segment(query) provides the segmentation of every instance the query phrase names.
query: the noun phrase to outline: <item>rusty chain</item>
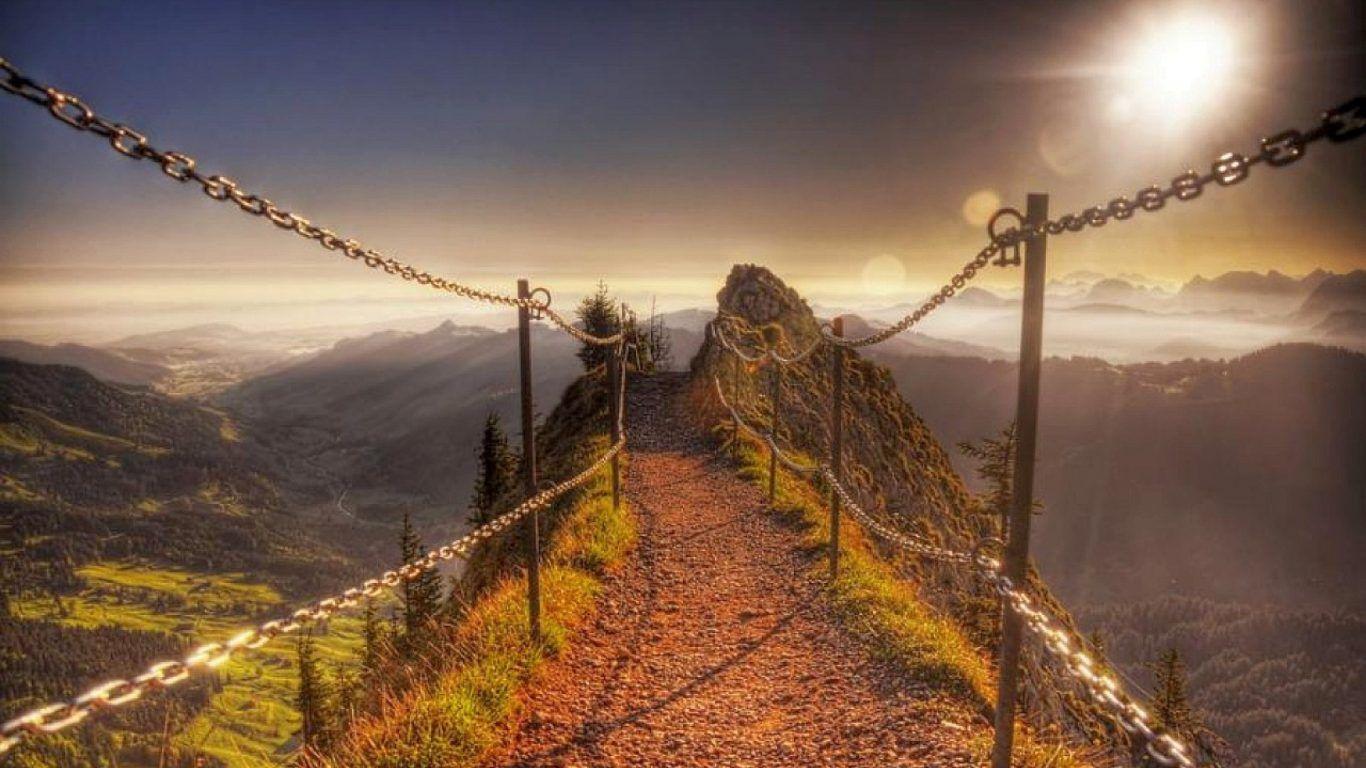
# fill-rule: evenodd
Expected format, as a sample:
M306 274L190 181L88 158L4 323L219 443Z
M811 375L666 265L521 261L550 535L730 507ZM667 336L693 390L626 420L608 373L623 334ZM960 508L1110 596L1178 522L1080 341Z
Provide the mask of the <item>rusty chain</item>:
M999 542L994 539L983 540L971 552L946 548L915 534L896 530L878 521L862 507L840 481L828 463L811 466L795 462L781 450L771 436L749 425L724 395L719 378L713 377L716 396L740 429L766 443L781 463L797 472L808 476L821 475L845 507L864 528L882 540L923 557L959 565L975 566L974 573L1000 595L1005 605L1022 617L1024 627L1038 637L1046 651L1060 662L1071 678L1079 683L1093 701L1110 713L1125 732L1143 739L1147 754L1159 764L1168 768L1197 768L1187 747L1173 736L1154 730L1148 712L1130 697L1113 675L1096 669L1095 661L1060 625L1057 619L1035 605L1035 601L1004 574L1001 562L985 553L986 545Z
M1187 202L1200 196L1212 184L1223 188L1239 184L1250 176L1251 169L1260 163L1275 168L1287 166L1303 158L1309 146L1324 139L1332 143L1342 143L1357 138L1366 132L1366 96L1357 96L1334 108L1322 112L1318 125L1308 130L1288 129L1262 139L1257 152L1250 156L1235 152L1226 152L1215 159L1204 174L1189 169L1173 178L1166 186L1151 185L1137 191L1132 199L1121 195L1105 204L1036 224L1027 224L1016 209L1002 208L992 220L1002 215L1014 216L1021 223L997 235L988 227L988 236L1002 247L1017 247L1019 243L1042 234L1057 235L1105 225L1109 220L1126 220L1139 212L1154 212L1164 208L1168 200Z
M324 248L401 279L480 302L532 310L583 343L610 346L621 340L621 333L600 337L586 332L552 309L549 292L541 288L525 299L481 289L434 275L369 248L356 240L345 238L330 229L314 225L310 220L279 206L268 198L244 190L237 181L219 174L208 174L199 168L197 159L183 152L159 149L151 144L147 136L128 126L100 115L84 101L71 93L37 82L26 76L5 58L0 57L0 89L46 109L53 118L74 129L107 139L112 149L123 156L135 160L149 160L158 165L167 177L181 183L196 183L207 197L219 202L231 202L244 212L267 219L280 229L292 232ZM534 298L535 293L545 294L544 300Z
M724 328L728 325L744 323L748 327L748 322L735 315L720 314L708 324L714 336L722 347L746 362L757 362L765 358L771 359L783 367L803 361L817 350L824 339L819 337L806 347L789 356L782 355L775 346L765 347L763 351L755 355L751 355L741 350L737 344L726 337Z
M1013 263L1000 257L994 263L991 258L1001 252L1001 246L993 241L979 251L975 257L967 263L943 286L913 312L905 316L895 324L864 337L856 338L837 337L826 327L822 327L822 340L833 345L846 348L857 348L874 345L885 341L907 330L954 296L981 271L992 263L1001 266Z
M952 297L990 263L1000 267L1020 265L1019 247L1026 241L1042 234L1054 235L1080 231L1088 226L1100 227L1111 220L1127 220L1140 211L1153 212L1164 208L1170 198L1184 203L1200 196L1205 188L1212 184L1223 187L1235 185L1245 180L1254 166L1284 167L1301 159L1311 144L1324 140L1339 144L1366 134L1366 97L1359 96L1322 113L1319 125L1306 131L1294 129L1285 130L1261 140L1259 151L1251 156L1228 151L1215 160L1204 175L1190 169L1178 175L1165 187L1154 185L1139 190L1132 199L1120 196L1103 206L1093 206L1077 214L1066 214L1056 219L1032 225L1013 207L997 210L988 225L989 244L917 309L889 327L865 337L853 339L837 337L823 330L824 340L837 346L852 348L868 346L883 342L913 326ZM1014 217L1020 224L997 234L993 228L1002 216Z
M411 581L440 563L464 556L474 546L518 522L527 515L552 503L569 491L584 484L625 447L626 438L623 430L622 436L589 466L573 477L538 492L504 515L415 560L335 596L319 600L290 614L288 618L268 621L254 628L246 629L221 642L214 642L199 646L182 659L160 661L149 666L145 672L131 679L112 680L95 686L66 702L55 702L34 708L0 725L0 755L31 735L55 733L80 723L94 713L134 702L149 692L171 687L186 680L194 673L218 667L242 650L259 648L276 638L359 605L364 600Z

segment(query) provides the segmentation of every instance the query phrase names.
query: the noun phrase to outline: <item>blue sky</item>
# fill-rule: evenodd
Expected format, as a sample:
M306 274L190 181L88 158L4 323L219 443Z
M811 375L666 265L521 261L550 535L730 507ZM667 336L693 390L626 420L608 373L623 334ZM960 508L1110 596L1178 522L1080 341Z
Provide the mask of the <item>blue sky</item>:
M894 289L930 287L981 247L982 229L964 214L964 201L980 191L1017 204L1029 190L1051 192L1055 211L1083 208L1207 162L1224 149L1251 150L1266 131L1311 123L1317 111L1363 90L1363 11L1359 3L918 3L100 3L11 1L0 7L0 52L33 77L77 93L101 111L314 220L450 277L499 286L524 273L578 289L602 276L639 290L706 296L735 261L765 262L813 292L858 292L866 265L887 256L905 268ZM64 296L147 303L170 294L195 303L273 292L320 300L362 295L401 301L415 294L367 281L357 268L173 183L12 98L0 104L0 294L57 312ZM1240 266L1301 272L1319 264L1340 269L1362 264L1363 146L1317 148L1306 161L1168 213L1081 236L1054 249L1056 268L1149 273L1168 280ZM1115 99L1141 100L1131 76L1117 76L1135 39L1193 11L1237 33L1239 67L1228 88L1201 98L1177 126L1166 111L1113 117Z

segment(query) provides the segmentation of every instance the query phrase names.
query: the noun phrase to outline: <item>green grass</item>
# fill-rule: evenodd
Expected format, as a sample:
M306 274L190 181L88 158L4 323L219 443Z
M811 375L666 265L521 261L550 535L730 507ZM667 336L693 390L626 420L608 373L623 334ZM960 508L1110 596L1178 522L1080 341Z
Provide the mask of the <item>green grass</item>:
M546 660L559 652L569 640L573 629L590 614L601 587L601 576L628 553L637 539L634 519L625 506L613 510L605 470L574 504L552 537L542 574L542 641L530 641L525 578L516 575L503 579L477 601L454 630L444 651L456 660L436 680L387 705L382 713L354 724L345 740L318 763L339 768L362 765L374 768L409 768L473 766L504 737L504 725L517 713L519 691ZM594 440L593 451L605 450L605 441Z
M80 627L111 625L137 630L168 632L199 643L221 640L284 610L285 601L273 587L253 580L244 574L206 574L130 561L88 563L76 572L87 584L78 594L58 598L23 598L11 602L15 615ZM293 706L296 685L295 650L290 638L283 638L260 649L243 654L216 670L223 690L175 738L176 745L219 758L232 767L265 768L281 764L282 758L276 754L298 728L298 717ZM317 654L327 668L352 663L362 643L360 618L345 617L332 620L315 635Z
M985 651L975 646L963 628L919 597L915 584L899 577L891 564L877 552L857 522L846 515L841 520L839 575L826 593L844 626L862 640L871 653L894 662L909 674L950 695L970 709L982 711L995 705L995 679ZM780 469L773 512L802 527L804 547L813 552L827 550L830 537L828 503L812 484ZM1017 726L1015 765L1024 768L1080 768L1085 765L1072 750ZM742 439L737 451L737 475L768 491L768 449L752 439ZM973 734L969 744L976 758L984 763L989 759L992 740L990 729ZM812 568L825 573L829 563L823 556L815 559Z
M286 758L278 752L299 728L299 718L293 702L298 684L293 637L283 639L234 660L218 668L222 689L176 738L177 745L221 760L234 768L264 768L280 765ZM355 616L332 619L324 629L314 629L315 650L324 668L330 670L353 664L363 643L361 633L362 621Z

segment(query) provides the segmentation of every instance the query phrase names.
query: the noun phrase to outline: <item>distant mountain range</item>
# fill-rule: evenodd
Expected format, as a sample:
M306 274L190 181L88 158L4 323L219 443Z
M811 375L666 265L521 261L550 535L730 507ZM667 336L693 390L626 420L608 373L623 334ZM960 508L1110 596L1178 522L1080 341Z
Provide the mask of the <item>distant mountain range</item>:
M487 414L497 413L514 439L518 429L517 339L515 331L474 331L446 322L425 333L384 331L360 338L343 340L330 349L234 386L216 400L248 420L254 432L287 454L305 457L317 470L337 479L332 492L345 495L357 515L391 518L402 508L441 514L449 526L462 526L474 470L473 444ZM533 374L536 399L547 410L583 368L574 354L578 344L564 334L538 326L533 331Z
M67 365L81 368L97 378L114 383L147 386L169 379L173 372L166 366L136 359L119 352L70 343L51 345L36 344L18 340L0 340L0 357L9 358L35 364Z

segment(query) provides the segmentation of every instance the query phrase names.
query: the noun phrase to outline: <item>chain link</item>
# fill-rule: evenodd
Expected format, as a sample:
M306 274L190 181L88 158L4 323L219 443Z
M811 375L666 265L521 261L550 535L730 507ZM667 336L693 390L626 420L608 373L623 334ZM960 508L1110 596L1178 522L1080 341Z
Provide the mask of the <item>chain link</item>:
M1113 220L1126 220L1139 212L1153 212L1163 209L1169 200L1184 202L1197 198L1211 185L1226 187L1241 183L1249 177L1252 168L1261 163L1274 168L1287 166L1303 158L1311 144L1324 140L1339 144L1366 134L1366 96L1358 96L1340 105L1322 112L1319 125L1306 131L1288 129L1262 139L1258 151L1250 156L1228 151L1214 160L1204 174L1190 169L1174 177L1166 186L1152 185L1138 190L1132 198L1120 196L1105 204L1036 224L1022 223L997 235L990 232L993 241L1003 247L1013 246L1041 234L1058 235L1069 232L1078 232L1089 226L1098 228Z
M726 398L718 378L712 377L716 395L739 428L765 442L783 464L805 475L819 474L827 481L844 506L867 530L888 543L927 558L960 565L975 566L974 572L1000 595L1005 605L1020 616L1026 629L1038 636L1047 652L1059 661L1072 679L1079 683L1093 701L1110 713L1125 732L1143 739L1146 751L1153 760L1168 768L1197 768L1186 746L1170 735L1156 731L1150 722L1150 715L1126 693L1117 679L1108 673L1097 671L1094 661L1053 616L1036 607L1032 598L1004 575L1002 562L984 553L985 545L995 538L982 542L970 552L944 548L916 534L896 530L878 521L862 508L840 481L830 465L823 462L815 467L798 464L785 455L770 436L749 425Z
M839 347L856 348L874 345L885 341L912 327L963 289L975 276L992 262L992 257L1002 252L1002 246L994 241L986 246L956 274L917 309L889 327L861 338L848 338L835 336L829 328L823 326L821 330L824 341ZM995 265L1003 266L1014 262L999 257Z
M765 347L763 351L756 355L747 354L725 335L724 326L745 324L743 330L754 331L747 322L735 315L720 314L708 324L719 344L745 362L757 362L767 357L780 365L786 366L803 361L817 350L824 341L823 337L818 338L806 347L790 356L784 356L774 347Z
M1205 175L1189 170L1176 176L1166 188L1155 185L1138 190L1133 199L1118 197L1103 206L1096 206L1035 225L1024 223L997 234L988 226L989 244L916 310L889 327L865 337L853 339L837 337L823 329L824 340L837 346L855 348L881 343L912 327L950 299L991 262L1000 267L1020 264L1018 249L1022 243L1039 235L1081 231L1088 226L1100 227L1111 220L1127 220L1140 211L1152 212L1163 208L1168 200L1188 201L1200 196L1208 185L1231 186L1246 180L1253 166L1262 163L1272 167L1283 167L1301 159L1310 144L1325 139L1333 143L1342 143L1366 134L1366 97L1358 96L1322 114L1320 124L1309 131L1290 129L1263 139L1257 154L1250 156L1229 152L1218 157ZM996 214L1010 213L1022 219L1013 209L1003 209ZM1000 257L994 263L990 259L999 253Z
M462 557L478 543L491 538L531 513L552 503L564 494L586 482L625 447L626 437L623 431L621 438L584 470L572 477L538 492L507 513L444 546L429 551L422 557L335 596L319 600L290 614L287 618L269 621L238 633L227 640L199 646L182 659L155 662L142 674L129 680L112 680L95 686L67 702L52 703L34 708L0 725L0 754L5 753L28 735L54 733L78 724L94 713L133 702L147 693L179 684L198 672L218 667L242 650L259 648L280 636L294 632L309 624L327 619L383 592L411 581L440 563Z
M232 203L246 213L266 219L277 227L313 241L326 250L341 253L353 260L404 280L480 302L533 310L584 343L606 345L616 344L622 335L598 337L581 330L550 308L549 296L543 301L491 292L434 275L369 248L354 239L344 238L332 230L314 225L309 219L279 206L270 199L243 189L236 180L217 174L208 174L200 169L195 158L182 152L157 149L146 136L126 125L105 118L75 95L35 81L25 75L6 59L0 57L0 89L47 109L51 116L74 129L106 138L115 152L135 160L149 160L159 165L165 175L178 182L198 184L204 194L215 201Z

